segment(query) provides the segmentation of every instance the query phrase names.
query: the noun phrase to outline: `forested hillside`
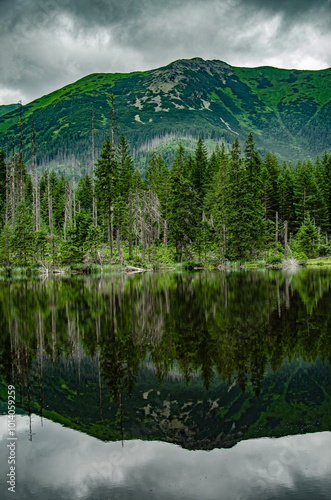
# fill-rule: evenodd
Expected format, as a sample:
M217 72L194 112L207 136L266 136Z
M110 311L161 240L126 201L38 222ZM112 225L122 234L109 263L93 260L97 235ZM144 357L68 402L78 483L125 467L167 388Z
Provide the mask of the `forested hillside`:
M218 60L208 61L196 58L189 60L178 60L165 67L150 71L125 74L93 74L21 107L14 106L0 107L0 123L1 145L9 155L12 150L13 139L16 145L20 143L20 114L22 114L22 142L24 158L30 169L32 160L31 138L32 118L34 122L37 167L51 163L61 165L70 165L74 155L76 163L75 170L80 173L91 172L92 158L92 127L94 135L94 157L99 155L105 135L111 128L110 110L112 92L115 104L115 144L123 132L129 143L131 152L140 171L144 171L153 150L159 151L168 163L174 160L179 138L192 152L200 135L210 150L214 141L223 142L228 149L236 137L242 145L251 131L254 135L257 148L263 158L268 151L273 151L279 159L294 162L322 154L326 148L330 152L331 108L331 70L311 71L287 70L269 67L249 68L234 67Z
M5 266L22 265L48 266L78 263L93 264L125 263L158 265L173 262L191 261L208 263L216 265L227 260L242 262L251 259L266 259L270 262L276 262L293 254L303 261L308 257L330 254L329 236L331 227L331 155L326 152L314 162L309 159L295 164L281 162L270 152L262 160L256 148L253 135L249 134L242 149L236 137L228 154L223 143L217 146L209 157L204 141L199 137L193 154L189 154L180 143L174 161L168 166L160 154L152 153L144 179L134 165L128 144L123 134L115 147L112 137L107 135L99 157L95 162L93 177L88 174L78 179L74 172L71 181L63 174L59 175L47 169L41 177L37 174L34 133L32 137L32 174L27 173L22 150L7 157L3 149L0 154L0 263Z

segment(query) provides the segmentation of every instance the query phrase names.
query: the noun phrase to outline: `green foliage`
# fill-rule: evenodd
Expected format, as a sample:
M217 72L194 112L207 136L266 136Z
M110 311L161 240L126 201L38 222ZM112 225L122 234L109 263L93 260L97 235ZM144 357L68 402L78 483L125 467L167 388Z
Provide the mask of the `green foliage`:
M272 265L277 265L282 263L283 257L284 256L277 254L279 255L272 255L270 256L266 259L266 263Z
M308 257L304 251L300 250L294 250L292 253L292 257L296 259L299 263L301 265L306 265L308 260Z
M170 267L176 260L176 250L173 245L169 244L165 247L163 243L157 243L152 246L151 249L152 263L157 266L169 265Z
M97 250L101 243L102 239L102 229L100 226L96 226L92 224L88 227L88 232L86 238L84 242L83 249L85 254L90 254L91 257L94 262L97 262Z
M0 235L0 263L3 265L9 266L12 262L11 253L12 255L12 244L13 230L11 226L9 225L4 225L2 228Z
M35 238L36 256L38 256L39 260L43 261L45 257L45 254L48 249L48 237L47 239L48 233L45 224L43 224L41 228L37 231L35 231Z
M81 249L71 240L62 240L57 248L57 256L59 263L65 265L82 262L83 258L83 253Z
M244 161L241 157L239 141L236 138L231 151L231 157L229 169L229 181L227 186L226 199L226 221L227 241L226 256L232 260L247 260L261 248L262 243L265 232L265 216L262 201L261 164L260 159L254 148L253 136L250 134L246 142L245 155Z
M118 180L118 166L115 157L114 149L111 143L109 135L107 135L99 158L98 158L95 170L95 190L99 209L100 209L108 221L110 222L112 205L116 197L116 184Z
M0 151L0 226L1 228L4 222L4 216L6 201L6 155L3 149L3 147Z
M185 155L183 147L180 144L176 158L170 172L169 220L169 236L176 248L176 252L178 257L178 261L182 261L183 254L191 244L194 238L197 224L197 218L198 214L197 207L197 196L190 181L186 176L185 159Z
M183 264L183 268L184 270L193 271L195 267L196 268L202 267L205 265L201 262L193 261L185 261Z
M72 253L72 262L82 262L83 258L91 264L96 263L100 266L123 263L122 252L126 260L130 254L140 252L142 261L166 263L193 260L216 266L225 259L240 263L263 258L275 252L277 240L277 253L283 254L285 246L285 227L288 227L287 242L293 251L303 252L310 257L329 254L330 215L328 207L331 199L329 176L331 169L330 155L324 154L322 162L318 157L315 164L308 160L294 166L284 163L281 168L274 154L268 153L263 161L258 153L252 133L249 133L242 156L239 137L234 140L230 153L226 153L225 145L217 145L209 159L203 139L199 138L193 155L189 154L180 143L170 170L162 157L154 151L150 159L145 181L134 167L127 141L123 135L116 149L106 136L100 156L96 162L95 179L96 210L92 218L93 182L88 173L77 182L75 193L63 171L58 177L54 170L46 170L40 179L26 175L24 161L15 153L9 162L10 181L3 193L2 222L8 222L2 241L1 263L8 264L26 265L45 260L68 264ZM0 154L0 166L5 167L5 156Z
M35 245L35 235L32 230L32 219L31 214L26 204L23 201L18 204L16 212L15 223L15 227L13 233L12 239L12 243L14 251L14 255L15 263L20 264L26 265L31 259L34 251Z
M308 258L316 257L318 244L318 231L312 220L309 214L305 217L305 221L301 225L295 239L294 245L293 247L294 251L302 252L307 255Z
M92 180L88 174L84 175L86 176L80 178L76 191L76 199L80 204L81 209L87 214L91 213L92 201Z
M134 183L134 167L133 162L130 151L129 146L123 134L122 134L119 141L116 151L116 158L118 166L118 187L117 192L119 192L121 197L126 200L130 191L133 187Z

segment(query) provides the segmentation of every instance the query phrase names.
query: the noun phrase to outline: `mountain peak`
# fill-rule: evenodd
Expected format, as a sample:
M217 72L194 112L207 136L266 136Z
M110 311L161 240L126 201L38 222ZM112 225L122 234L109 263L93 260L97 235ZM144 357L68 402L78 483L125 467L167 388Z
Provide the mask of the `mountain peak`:
M237 136L243 145L249 133L253 133L257 148L263 155L269 150L277 154L281 159L294 161L319 154L330 147L330 83L331 75L330 70L312 71L287 70L270 67L250 68L236 67L219 60L205 60L199 57L188 59L179 59L164 67L148 71L124 74L106 73L92 74L23 106L23 144L25 157L31 157L31 118L33 112L36 137L37 159L40 164L53 159L58 163L65 162L73 153L82 165L91 163L91 110L93 105L96 153L100 150L105 133L109 132L111 125L109 115L109 94L113 91L116 111L116 133L125 135L133 150L139 152L154 148L156 144L167 144L162 152L167 159L168 138L196 140L199 136L231 145ZM1 146L10 151L13 135L17 145L20 139L19 111L5 107L0 118ZM172 161L175 144L169 146L169 161ZM141 169L146 166L143 159Z

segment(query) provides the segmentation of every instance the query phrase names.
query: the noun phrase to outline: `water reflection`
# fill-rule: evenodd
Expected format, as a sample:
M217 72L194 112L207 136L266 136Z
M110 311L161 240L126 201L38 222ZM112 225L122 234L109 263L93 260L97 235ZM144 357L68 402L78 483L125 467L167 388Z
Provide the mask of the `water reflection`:
M0 367L3 378L2 391L9 382L16 385L20 403L28 412L34 412L106 440L141 438L148 439L155 438L173 442L192 449L202 448L229 447L242 439L261 436L277 436L330 429L330 394L331 380L329 366L331 350L330 319L330 272L303 270L293 275L277 272L176 274L66 279L55 279L47 281L2 282L0 288Z
M120 443L105 443L73 430L64 428L44 418L42 427L40 417L33 415L34 441L29 442L26 435L28 424L26 417L18 417L17 424L19 451L17 458L18 475L16 496L21 499L49 500L86 499L156 500L199 499L217 500L222 499L231 500L265 499L328 500L331 486L330 470L331 466L331 433L319 433L275 439L259 439L241 442L232 449L216 449L210 452L202 451L191 452L168 443L135 441L125 442L123 449ZM0 420L0 433L2 437L0 449L0 463L5 464L6 450L4 444L6 432L6 420L3 416ZM0 479L2 498L12 498L6 489L2 475Z

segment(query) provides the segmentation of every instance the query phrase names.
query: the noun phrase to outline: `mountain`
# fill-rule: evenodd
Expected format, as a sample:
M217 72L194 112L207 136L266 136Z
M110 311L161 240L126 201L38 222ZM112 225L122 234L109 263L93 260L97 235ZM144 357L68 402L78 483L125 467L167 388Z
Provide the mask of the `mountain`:
M25 161L29 163L31 155L31 120L33 115L36 138L37 160L40 165L52 161L60 164L70 162L73 154L81 166L91 167L91 110L93 105L96 157L99 152L106 133L110 133L111 123L110 93L114 93L116 141L121 133L125 135L139 164L143 168L152 149L159 149L168 160L172 158L179 139L189 145L201 135L205 141L223 141L229 146L237 136L243 145L249 133L253 133L256 145L262 155L269 150L277 154L279 158L294 162L300 159L321 155L325 149L330 150L331 140L331 68L318 71L288 70L269 67L247 68L234 67L217 60L208 61L198 58L188 60L178 60L165 67L149 71L124 74L92 74L32 102L22 107L23 125L23 144ZM20 108L15 108L0 116L0 145L11 152L13 135L18 149L20 132Z
M19 107L19 104L10 104L8 105L0 105L0 116L2 116L7 113Z

